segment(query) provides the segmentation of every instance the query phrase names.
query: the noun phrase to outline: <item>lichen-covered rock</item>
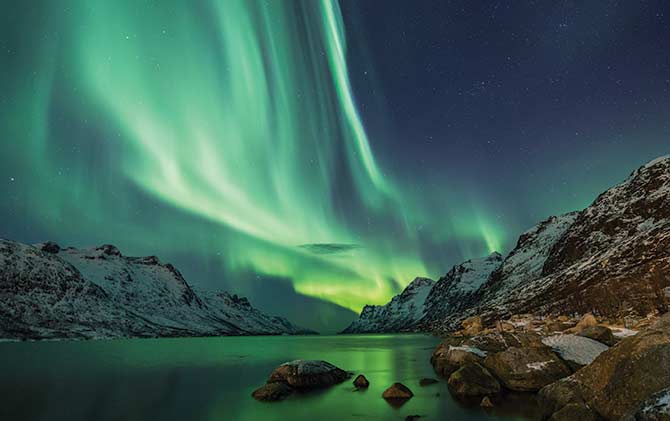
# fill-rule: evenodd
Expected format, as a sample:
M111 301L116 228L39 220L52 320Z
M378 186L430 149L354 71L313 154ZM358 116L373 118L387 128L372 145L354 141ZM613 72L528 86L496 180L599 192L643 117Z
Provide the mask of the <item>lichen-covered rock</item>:
M523 348L511 347L504 351L488 356L484 361L484 366L500 380L506 388L516 391L537 391L543 387L571 374L570 370L562 360L547 348Z
M615 346L599 355L594 361L571 376L556 383L543 388L540 392L542 407L552 414L559 411L568 403L585 403L605 419L622 419L635 412L642 402L653 394L670 387L670 314L667 314L652 326L634 336L625 338Z
M595 340L608 346L613 346L616 342L615 338L612 331L608 328L604 326L597 325L595 326L589 326L582 329L577 335L585 337Z
M251 395L256 399L262 401L277 401L282 400L286 398L291 395L294 391L291 387L284 383L274 382L276 383L268 383L255 390Z
M281 365L273 371L266 383L272 383L277 382L284 383L294 388L301 389L306 389L321 388L330 386L340 383L350 377L347 372L325 361L317 360L295 360Z
M476 363L466 364L455 372L450 375L448 382L448 387L451 393L457 396L462 397L482 396L498 394L501 390L500 383L491 374L487 369Z

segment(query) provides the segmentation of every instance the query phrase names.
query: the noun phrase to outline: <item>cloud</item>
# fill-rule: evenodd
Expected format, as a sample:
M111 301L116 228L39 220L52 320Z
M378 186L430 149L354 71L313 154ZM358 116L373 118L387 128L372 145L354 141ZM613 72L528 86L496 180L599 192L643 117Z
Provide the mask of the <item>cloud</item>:
M311 253L321 255L326 255L339 254L355 250L362 248L362 246L357 244L335 243L314 243L310 244L304 244L297 247L301 248Z

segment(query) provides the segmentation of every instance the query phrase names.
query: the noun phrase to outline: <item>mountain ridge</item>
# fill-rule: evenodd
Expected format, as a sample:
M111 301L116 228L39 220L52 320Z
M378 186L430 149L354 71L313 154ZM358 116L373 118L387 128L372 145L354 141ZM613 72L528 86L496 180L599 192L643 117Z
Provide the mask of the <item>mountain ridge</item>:
M435 283L427 297L425 317L418 321L394 322L405 331L448 331L457 329L462 319L480 314L487 323L519 313L554 314L594 313L609 317L624 317L630 314L646 315L651 312L664 312L670 305L670 156L663 156L646 163L631 173L627 179L603 192L586 209L548 218L521 234L514 249L499 262L479 269L478 276L487 278L476 290L454 295L452 290L461 288L460 280L454 277L470 260L455 266ZM355 334L357 326L365 325L365 314L361 313L358 319L344 331Z
M138 257L126 257L114 246L108 244L89 249L63 248L52 242L42 243L32 246L0 238L0 339L31 339L151 337L305 334L316 333L295 325L281 317L267 315L252 307L248 300L224 291L195 291L172 264L161 262L156 256Z

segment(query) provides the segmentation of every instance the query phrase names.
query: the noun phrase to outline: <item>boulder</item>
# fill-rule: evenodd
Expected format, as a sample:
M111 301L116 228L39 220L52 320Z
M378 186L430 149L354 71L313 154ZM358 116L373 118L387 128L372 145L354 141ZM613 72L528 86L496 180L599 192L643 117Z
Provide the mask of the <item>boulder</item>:
M604 344L608 346L613 346L616 342L615 338L611 330L604 326L596 325L598 326L589 326L582 329L577 335L585 337L595 340Z
M340 383L350 377L348 373L341 369L325 361L313 360L298 360L290 362L284 363L274 370L266 383L284 383L296 389L309 389L327 387L335 384Z
M262 401L277 401L282 400L291 395L294 391L291 387L284 383L275 382L273 383L268 383L257 389L251 395L256 399Z
M484 366L500 380L506 388L516 391L536 391L562 378L570 375L571 371L561 359L547 348L524 348L512 347L504 351L488 356L484 361Z
M463 334L467 336L473 336L479 334L483 329L482 318L479 316L471 316L462 321L463 330Z
M595 317L592 313L586 313L580 320L574 328L576 332L580 332L583 329L587 327L596 326L598 323Z
M637 421L670 421L670 388L661 391L653 395L642 403L635 412L633 418Z
M369 382L365 376L361 374L359 374L355 379L353 382L354 386L359 389L364 388L368 388L369 386Z
M396 382L388 388L383 392L382 397L387 400L394 401L405 401L413 397L412 391L407 387L401 383Z
M431 357L431 363L436 373L442 377L447 378L455 371L467 363L479 363L484 360L486 353L476 348L468 346L454 346L444 342L438 346Z
M635 412L644 400L656 393L670 387L670 314L667 314L649 328L635 335L623 339L615 346L602 353L590 364L569 377L542 389L539 394L542 408L547 410L546 416L554 414L570 403L583 403L597 412L599 416L608 419L624 419L627 415Z
M574 325L569 323L558 321L549 321L544 325L543 330L550 333L553 332L561 332L566 330L574 326Z
M533 332L520 332L516 333L508 332L492 332L494 333L482 334L467 339L460 345L477 349L486 353L493 353L502 351L510 347L544 347L541 336Z
M475 363L471 363L465 365L452 374L448 380L448 387L451 393L459 397L484 396L498 394L501 390L500 383L483 367L479 364Z

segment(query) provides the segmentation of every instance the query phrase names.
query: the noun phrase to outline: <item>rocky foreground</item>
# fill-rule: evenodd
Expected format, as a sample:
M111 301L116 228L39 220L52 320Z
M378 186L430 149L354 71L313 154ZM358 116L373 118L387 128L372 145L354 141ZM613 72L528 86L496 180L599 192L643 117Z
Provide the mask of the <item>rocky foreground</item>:
M484 328L481 317L472 317L463 321L463 329L446 337L433 353L431 361L437 374L448 380L449 391L457 398L466 401L478 400L484 408L497 405L511 392L537 392L544 420L670 420L670 313L626 321L629 327L625 327L620 320L597 319L590 313L577 320L565 316L544 318L522 315L498 321L491 328Z
M472 316L479 316L487 323L507 318L514 314L529 313L540 315L583 314L589 312L608 318L640 317L655 312L666 312L670 306L670 157L662 157L648 163L632 173L627 180L603 193L586 209L547 219L521 235L514 249L505 258L496 252L484 258L469 260L455 266L435 283L420 278L411 283L402 293L385 306L365 306L359 318L342 333L407 332L448 332L458 329L461 321Z
M252 307L246 298L220 291L195 291L172 264L162 264L157 257L126 257L113 245L105 245L90 249L62 248L53 242L31 246L0 238L0 339L29 339L159 337L236 335L269 335L315 333L294 325L284 318L269 316Z

